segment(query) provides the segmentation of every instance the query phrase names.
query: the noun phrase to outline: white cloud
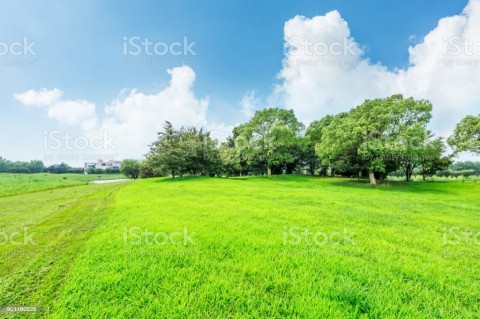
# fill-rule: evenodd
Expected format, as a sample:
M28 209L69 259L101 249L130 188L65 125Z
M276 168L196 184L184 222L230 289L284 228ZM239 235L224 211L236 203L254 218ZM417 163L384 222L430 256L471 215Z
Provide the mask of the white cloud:
M208 97L204 99L198 99L193 92L192 88L195 81L195 73L190 67L184 66L167 71L171 76L171 80L168 86L161 91L151 94L147 94L134 90L123 92L122 96L113 101L105 110L107 115L100 125L100 131L107 131L112 135L117 137L118 148L126 151L127 156L141 156L148 151L147 145L155 140L157 132L163 129L164 122L168 120L175 126L203 126L207 124L206 114L209 103Z
M127 157L140 158L148 152L148 145L155 140L157 132L162 130L165 121L169 121L176 126L209 126L221 131L226 128L221 125L213 123L207 123L206 114L209 103L208 97L204 99L197 98L192 90L196 75L190 67L182 66L167 71L172 76L169 85L162 90L152 94L146 94L134 89L129 91L123 90L115 100L105 107L105 115L102 119L97 116L95 104L84 100L61 100L62 93L59 89L48 90L44 89L37 91L31 90L21 94L16 94L15 98L25 105L40 107L46 110L49 117L63 123L80 128L85 136L102 136L106 134L113 140L114 148L102 150L105 154L115 154L119 159Z
M63 92L56 88L52 90L42 89L38 91L32 90L19 94L15 94L15 98L27 106L40 107L45 107L52 104L60 99L63 93Z
M449 17L440 20L437 27L415 46L409 48L410 58L410 65L407 69L391 71L379 64L372 64L365 56L361 46L352 38L347 22L335 11L310 19L300 16L295 17L285 23L284 32L287 49L283 67L279 74L281 82L274 91L274 95L279 103L287 108L293 108L300 119L307 122L320 118L328 114L334 114L348 110L368 99L387 96L396 93L402 93L407 96L430 99L434 106L432 125L435 131L443 135L449 134L457 122L467 114L477 114L480 109L480 91L478 87L480 80L480 0L471 0L461 15ZM459 42L467 39L471 43L470 52L478 43L476 51L469 55L468 47L457 52ZM450 60L454 65L448 66Z
M261 102L261 98L256 97L256 92L254 91L248 91L243 97L240 103L241 110L243 114L244 115L248 118L252 117L254 115L255 111L262 107L260 106Z
M63 92L56 88L51 90L43 89L37 91L32 90L19 94L15 94L15 98L26 106L42 108L46 110L49 117L63 123L71 125L80 124L94 120L96 116L95 111L95 104L82 100L63 100L61 99Z

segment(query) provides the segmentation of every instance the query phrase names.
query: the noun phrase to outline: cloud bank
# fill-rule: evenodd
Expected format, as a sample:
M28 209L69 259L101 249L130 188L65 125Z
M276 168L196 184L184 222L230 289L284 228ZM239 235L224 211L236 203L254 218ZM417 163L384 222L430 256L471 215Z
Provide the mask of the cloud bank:
M321 16L317 16L310 19L302 16L297 16L287 21L284 27L284 36L286 51L283 67L279 73L280 84L275 87L274 95L279 104L287 108L293 108L301 120L308 122L327 115L342 112L362 103L366 99L388 96L397 93L429 100L434 104L432 127L439 134L446 135L450 133L456 123L467 114L477 114L480 108L480 0L471 0L462 14L441 19L436 28L424 37L423 41L409 48L410 64L408 68L391 71L379 64L372 64L366 56L361 46L352 36L347 23L336 10Z

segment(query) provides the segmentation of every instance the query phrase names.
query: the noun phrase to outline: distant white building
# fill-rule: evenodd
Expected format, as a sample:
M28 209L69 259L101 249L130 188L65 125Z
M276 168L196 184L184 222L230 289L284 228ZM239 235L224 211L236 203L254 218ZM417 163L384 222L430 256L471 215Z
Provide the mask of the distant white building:
M84 173L87 174L89 169L100 169L104 170L109 169L118 169L119 171L122 162L113 160L107 161L99 160L96 162L85 162L84 165Z

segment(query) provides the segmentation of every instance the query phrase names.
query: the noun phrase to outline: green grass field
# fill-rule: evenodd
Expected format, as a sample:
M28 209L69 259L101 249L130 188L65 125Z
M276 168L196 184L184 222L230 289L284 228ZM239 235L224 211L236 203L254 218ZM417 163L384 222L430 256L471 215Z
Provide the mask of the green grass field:
M393 183L386 187L372 188L361 182L343 179L280 176L271 178L256 177L224 179L215 178L155 179L99 185L82 185L31 192L39 188L24 187L24 194L10 195L1 188L0 209L0 232L5 235L17 232L23 235L11 242L0 236L0 306L41 306L43 311L35 315L3 314L10 318L40 317L59 318L471 318L479 319L480 312L480 182ZM11 184L10 176L1 175L0 185Z
M122 175L118 174L98 175L92 174L93 175L77 174L48 174L44 173L32 174L10 174L0 173L0 197L44 190L66 187L85 184L93 180L126 178Z

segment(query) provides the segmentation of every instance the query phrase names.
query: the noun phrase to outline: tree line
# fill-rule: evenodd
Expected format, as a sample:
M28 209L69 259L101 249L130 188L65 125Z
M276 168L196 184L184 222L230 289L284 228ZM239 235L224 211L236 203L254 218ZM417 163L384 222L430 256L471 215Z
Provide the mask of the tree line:
M424 178L449 168L456 153L467 151L480 155L480 116L468 116L458 124L453 135L447 141L455 152L446 155L447 145L443 138L436 136L426 128L431 118L432 106L429 101L406 98L399 94L382 99L369 100L347 112L328 116L313 122L307 128L298 120L292 110L269 108L257 111L249 121L234 128L231 135L221 144L212 138L210 132L192 127L175 129L169 121L165 123L163 131L159 132L157 138L150 146L150 150L142 164L134 164L135 161L124 161L123 170L134 167L133 171L146 170L155 170L175 177L184 175L227 176L288 174L295 173L328 176L368 176L370 183L374 185L385 179L388 174L395 172L402 171L408 182L414 172L419 172Z
M76 174L85 173L83 168L72 167L66 163L54 164L49 166L45 166L43 162L39 160L33 160L28 162L18 161L13 162L6 159L0 157L0 173L43 173L41 172L56 174ZM88 173L91 174L118 174L120 170L116 169L108 169L104 170L98 169L90 169Z

